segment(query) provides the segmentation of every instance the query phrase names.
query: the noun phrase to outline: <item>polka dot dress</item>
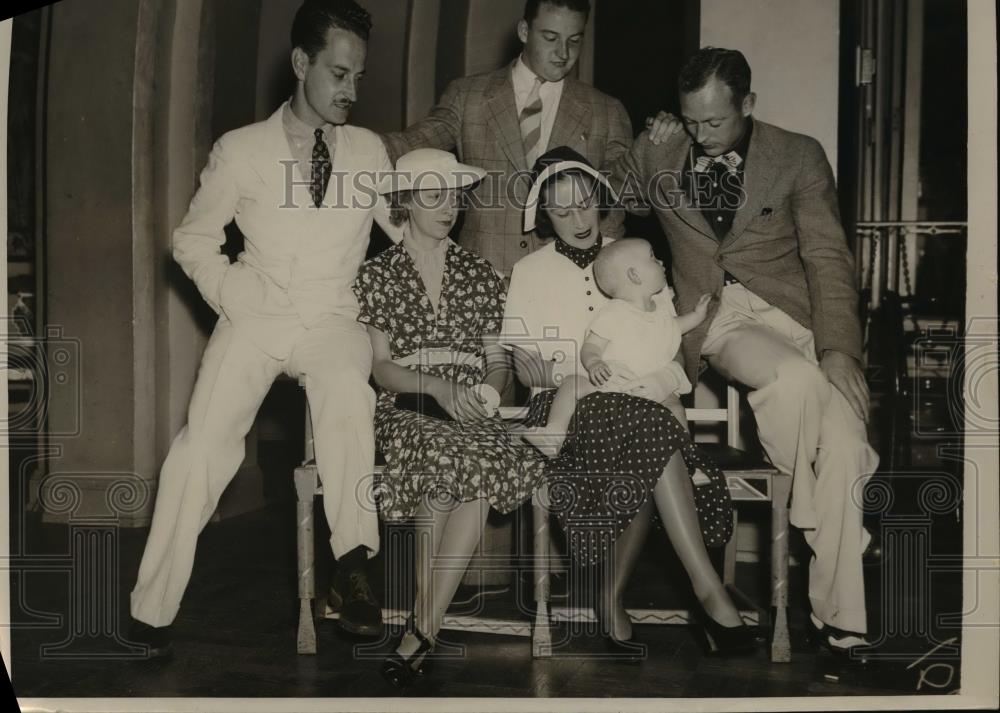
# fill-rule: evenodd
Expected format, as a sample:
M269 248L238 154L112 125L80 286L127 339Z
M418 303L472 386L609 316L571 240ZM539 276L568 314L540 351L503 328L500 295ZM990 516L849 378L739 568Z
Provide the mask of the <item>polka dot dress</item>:
M582 566L600 562L646 501L665 466L676 451L680 450L690 473L699 468L709 477L710 483L694 487L695 503L704 540L707 547L726 544L732 533L732 504L723 472L692 444L688 433L667 408L650 400L619 393L594 393L579 401L561 453L548 464L549 506L566 533L571 556ZM528 420L529 425L545 424L555 390L536 395L531 402Z

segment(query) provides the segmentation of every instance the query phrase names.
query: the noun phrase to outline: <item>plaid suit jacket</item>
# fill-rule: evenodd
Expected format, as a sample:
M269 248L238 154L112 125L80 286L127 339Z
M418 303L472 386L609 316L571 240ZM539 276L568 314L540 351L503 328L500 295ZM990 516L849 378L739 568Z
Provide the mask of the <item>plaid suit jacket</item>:
M655 147L643 133L612 169L612 182L625 204L633 199L653 209L669 242L672 258L672 274L679 314L692 310L701 294L721 292L726 270L753 292L813 332L818 358L827 350L840 351L861 360L862 348L854 259L841 224L833 172L821 146L816 140L754 119L744 179L744 198L729 233L720 241L679 183L692 143L684 131ZM688 376L694 384L700 367L701 348L718 304L714 300L705 321L684 336L683 349Z
M489 174L472 192L459 239L460 244L489 260L496 269L507 275L519 259L545 243L535 235L523 233L523 207L531 182L531 167L527 166L519 124L511 75L513 64L496 71L458 79L450 83L437 105L428 116L402 132L382 135L392 162L407 152L420 148L435 148L455 152L460 161L486 170ZM564 85L548 148L566 145L579 152L598 168L606 168L629 149L633 138L631 123L623 106L619 101L582 82L567 77ZM601 227L605 235L614 238L622 236L624 216L620 210L612 210Z

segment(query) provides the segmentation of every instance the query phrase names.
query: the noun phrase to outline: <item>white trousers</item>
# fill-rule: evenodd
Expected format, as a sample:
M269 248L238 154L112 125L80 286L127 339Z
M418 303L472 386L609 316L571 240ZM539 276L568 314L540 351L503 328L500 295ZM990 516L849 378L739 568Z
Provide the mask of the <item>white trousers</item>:
M190 577L198 535L212 516L222 492L234 476L245 456L245 438L274 379L283 371L296 378L304 375L314 432L317 465L324 492L324 509L332 533L331 546L336 558L362 544L376 553L379 545L377 514L362 492L374 466L374 394L368 383L372 362L371 343L363 326L350 318L330 317L319 327L301 331L287 359L276 359L264 353L224 317L220 317L204 352L188 411L187 423L174 440L161 470L151 528L130 600L133 618L154 626L166 626L174 620Z
M773 466L793 477L790 523L802 529L813 554L809 569L809 596L813 613L826 624L857 633L867 632L862 555L871 538L862 524L861 488L878 466L878 456L868 443L865 426L838 389L832 386L818 366L812 332L740 284L725 286L718 313L710 326L702 352L712 367L728 379L738 381L753 389L748 398L756 418L760 440Z

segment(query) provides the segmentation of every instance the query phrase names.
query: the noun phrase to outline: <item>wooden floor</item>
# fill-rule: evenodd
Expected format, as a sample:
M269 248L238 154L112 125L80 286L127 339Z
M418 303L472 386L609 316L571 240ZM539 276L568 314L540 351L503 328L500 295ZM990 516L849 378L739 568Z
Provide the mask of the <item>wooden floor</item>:
M86 603L110 614L98 623L119 636L89 635L71 608L70 578L65 565L71 537L67 526L41 524L36 514L16 523L11 552L28 553L12 561L13 683L19 697L374 697L395 695L378 674L380 658L393 646L389 640L373 644L349 640L331 620L318 622L318 655L301 657L294 652L297 614L293 497L289 474L280 469L272 478L287 478L287 490L261 511L207 526L201 538L194 571L175 629L175 656L165 664L132 659L125 641L129 590L133 586L146 531L122 530L114 534L111 562L117 557L109 601ZM763 650L753 657L722 661L704 656L686 626L636 626L636 636L648 646L648 658L638 667L602 660L592 638L574 636L571 646L550 660L532 660L528 638L452 632L449 640L461 647L455 657L437 662L432 676L408 695L455 697L728 697L903 694L955 690L959 681L957 648L942 648L921 664L909 667L937 643L959 635L958 626L936 615L961 611L960 573L934 574L923 588L887 587L883 570L873 568L867 573L871 628L876 637L892 628L877 649L882 661L867 671L838 667L826 657L817 655L804 641L805 592L803 567L793 567L791 580L793 663L771 664ZM670 548L661 530L654 532L631 586L627 605L684 606L689 593L682 572L664 557ZM961 551L958 526L951 514L936 519L932 549L937 556ZM746 563L738 566L738 585L759 601L766 592L759 565ZM508 591L486 599L487 612L510 611L515 597ZM892 607L879 606L883 591L911 592L894 598ZM895 553L896 559L910 556L908 550ZM883 626L886 616L897 624ZM932 662L944 663L927 672Z

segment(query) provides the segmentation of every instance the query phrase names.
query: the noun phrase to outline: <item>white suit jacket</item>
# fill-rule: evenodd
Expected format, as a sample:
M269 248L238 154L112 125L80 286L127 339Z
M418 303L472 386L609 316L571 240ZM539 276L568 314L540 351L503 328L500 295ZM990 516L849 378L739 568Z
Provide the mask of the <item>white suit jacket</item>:
M186 216L173 235L173 255L211 307L250 337L265 352L277 358L287 358L298 334L335 316L354 320L359 310L351 286L366 255L373 218L396 241L401 232L388 223L388 206L375 190L380 174L393 169L380 137L366 129L346 125L336 127L336 144L329 187L321 209L313 206L307 177L303 177L292 155L282 124L283 105L269 119L226 133L215 143ZM224 227L234 219L245 237L245 251L233 265L220 251L225 239Z

